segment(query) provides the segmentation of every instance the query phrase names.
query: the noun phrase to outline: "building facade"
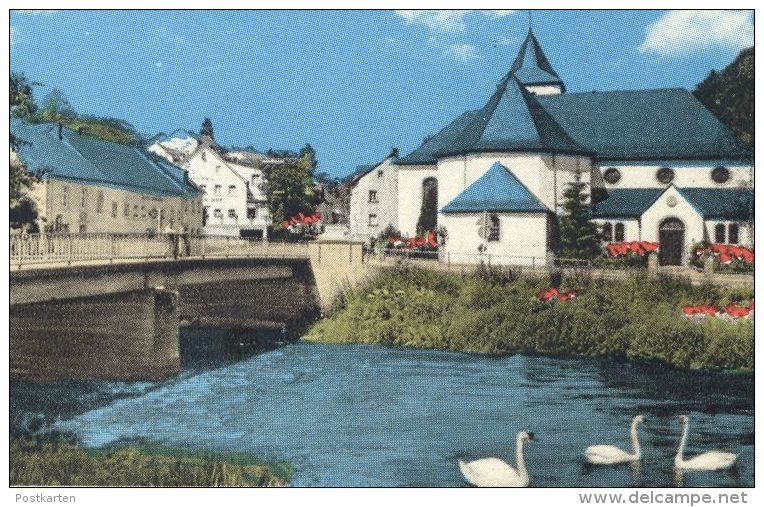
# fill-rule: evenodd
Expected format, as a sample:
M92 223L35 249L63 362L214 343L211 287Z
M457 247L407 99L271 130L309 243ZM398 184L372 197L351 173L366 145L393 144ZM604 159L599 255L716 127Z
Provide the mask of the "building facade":
M437 185L438 224L447 233L444 252L476 262L490 253L496 263L531 264L553 253L562 199L567 184L579 178L591 187L594 220L600 227L605 241L655 241L660 243L660 262L665 265L685 265L695 242L715 242L753 245L753 157L730 130L685 89L671 89L570 93L545 56L533 32L529 31L510 69L482 109L466 111L408 155L390 163L396 167L397 187L386 194L392 203L396 202L398 226L404 235L415 235L425 188ZM362 223L366 210L350 212Z
M18 148L11 154L12 164L14 157L31 172L40 176L40 182L36 183L29 194L37 209L39 229L44 232L96 233L158 233L171 231L196 235L202 232L202 203L201 194L188 178L186 172L135 147L110 142L81 134L55 124L26 124L14 118L11 122L11 130L18 143Z
M360 166L350 181L350 231L351 237L361 240L368 240L372 237L376 238L380 233L389 227L398 229L398 198L399 192L398 167L395 163L397 157L390 156L377 164Z
M205 235L233 237L249 237L259 239L267 239L271 219L263 187L265 181L263 167L268 164L277 164L280 160L272 160L264 155L243 150L228 151L217 145L213 139L202 135L198 139L190 135L191 141L186 137L159 139L148 149L176 163L188 172L190 178L202 193L204 220L203 231Z

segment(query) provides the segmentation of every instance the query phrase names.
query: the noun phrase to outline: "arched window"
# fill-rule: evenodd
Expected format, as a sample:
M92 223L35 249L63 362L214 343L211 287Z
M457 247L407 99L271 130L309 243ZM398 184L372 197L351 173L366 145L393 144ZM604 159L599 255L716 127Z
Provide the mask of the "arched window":
M725 230L725 225L720 223L715 226L715 243L719 243L723 244L726 243Z
M499 217L495 214L491 214L489 217L489 229L488 234L487 241L491 242L496 241L500 241L500 221Z
M730 223L728 229L728 240L730 244L739 244L739 225L736 223Z
M623 223L616 223L615 226L615 241L618 242L623 242L625 238L625 228Z
M607 222L603 225L602 234L603 241L609 242L613 241L613 227L611 223Z
M438 200L438 183L435 177L430 177L423 180L422 185L422 199L420 213L416 228L418 234L435 230L437 226Z

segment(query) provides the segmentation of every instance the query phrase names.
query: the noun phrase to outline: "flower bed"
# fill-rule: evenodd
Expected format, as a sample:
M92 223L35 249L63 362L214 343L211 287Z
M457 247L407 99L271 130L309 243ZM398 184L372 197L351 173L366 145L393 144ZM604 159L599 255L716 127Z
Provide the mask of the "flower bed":
M647 268L648 254L659 251L659 244L654 242L640 241L632 242L617 242L607 244L604 248L603 256L594 260L596 267L621 269L634 268Z
M724 320L732 320L741 318L745 318L751 320L754 316L754 299L752 298L746 306L733 304L729 304L722 309L709 305L683 306L682 311L685 318L693 320L700 320L708 317L715 318L720 318Z
M703 268L703 257L711 254L714 258L714 270L720 272L742 273L753 272L755 261L755 255L753 251L745 247L736 245L713 243L708 244L700 243L694 246L691 256L690 263L694 266Z

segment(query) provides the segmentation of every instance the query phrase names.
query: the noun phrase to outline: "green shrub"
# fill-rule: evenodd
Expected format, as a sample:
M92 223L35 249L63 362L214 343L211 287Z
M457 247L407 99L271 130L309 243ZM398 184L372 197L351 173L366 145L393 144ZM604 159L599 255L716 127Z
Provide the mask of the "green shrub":
M549 277L525 277L487 267L468 277L402 266L383 271L367 286L348 291L336 312L314 324L305 338L312 341L333 342L354 342L425 348L440 348L492 354L543 354L559 356L590 356L655 360L680 368L698 368L753 369L753 322L725 322L712 319L702 322L684 320L681 305L711 304L720 307L730 303L747 303L754 294L751 289L727 289L714 286L693 287L686 278L668 276L652 277L645 273L637 273L622 281L614 281L591 277L588 273L567 273L561 281L561 290L576 290L580 296L570 301L539 302L534 295L550 286Z
M101 449L86 449L71 443L56 441L45 441L17 438L10 441L10 485L58 486L148 486L167 487L198 486L202 487L219 486L276 486L285 485L292 475L291 467L283 463L269 464L258 463L247 456L238 454L222 455L200 452L187 452L150 445L146 445Z

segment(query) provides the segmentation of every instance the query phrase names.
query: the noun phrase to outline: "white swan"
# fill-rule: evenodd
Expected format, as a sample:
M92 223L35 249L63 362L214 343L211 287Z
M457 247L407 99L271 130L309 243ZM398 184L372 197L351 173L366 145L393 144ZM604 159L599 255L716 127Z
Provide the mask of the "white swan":
M638 438L637 426L645 420L644 415L638 415L633 418L631 425L630 434L633 453L627 452L615 446L607 445L596 445L590 446L585 450L584 455L589 463L597 465L609 465L639 461L641 458L641 450Z
M726 469L732 466L737 459L737 455L732 453L719 451L711 451L697 455L686 460L683 457L688 435L689 418L685 415L680 415L679 419L682 430L682 435L677 453L674 460L674 465L677 469L684 470L717 470Z
M516 439L516 452L517 470L498 458L489 457L469 462L459 461L460 470L468 482L479 487L527 487L530 481L526 467L523 452L523 443L534 440L534 434L530 432L518 432Z

